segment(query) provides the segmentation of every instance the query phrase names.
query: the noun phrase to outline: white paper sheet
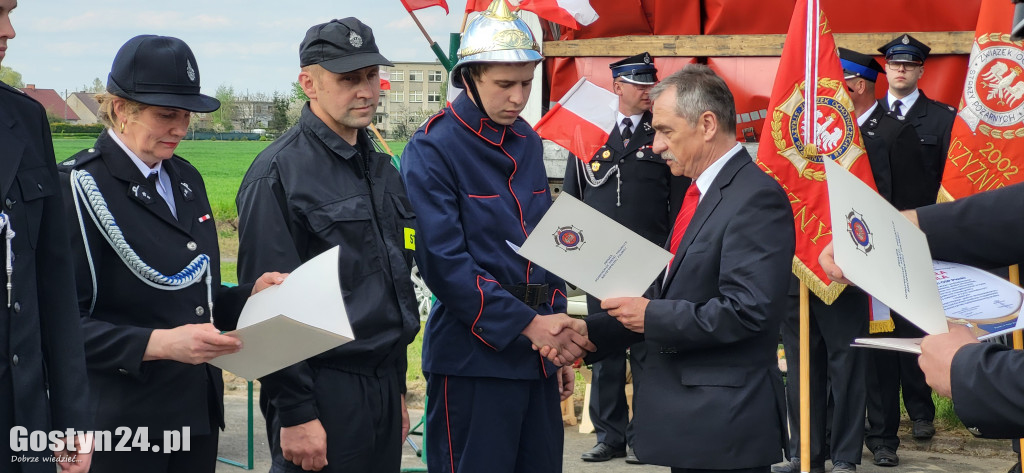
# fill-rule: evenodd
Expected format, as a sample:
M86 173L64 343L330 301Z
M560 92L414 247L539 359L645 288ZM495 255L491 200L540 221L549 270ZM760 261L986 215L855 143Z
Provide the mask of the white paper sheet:
M282 284L270 287L249 298L240 315L236 330L225 333L243 340L243 348L238 352L213 359L209 363L247 379L255 379L329 350L354 339L343 300L338 277L338 265L339 247L335 247L311 259L289 274Z
M672 258L672 254L568 194L561 194L520 248L520 254L597 298L641 296Z
M825 159L831 215L833 243L836 263L843 271L845 277L881 301L929 334L946 333L948 329L935 279L930 251L924 234L878 194L847 170L829 159Z
M911 353L920 355L922 338L857 338L851 346L856 347L885 349Z

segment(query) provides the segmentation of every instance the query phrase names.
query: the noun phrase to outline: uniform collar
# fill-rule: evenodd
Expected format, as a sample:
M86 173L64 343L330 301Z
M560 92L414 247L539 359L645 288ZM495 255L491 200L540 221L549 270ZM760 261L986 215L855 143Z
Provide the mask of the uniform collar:
M500 146L506 135L506 129L520 136L527 136L529 125L520 117L511 125L506 126L498 124L485 115L469 98L466 94L460 94L450 107L457 121L489 143Z
M346 141L331 129L317 116L312 111L308 101L302 109L300 117L300 125L318 137L318 139L339 156L345 159L349 159L360 154L360 152L368 153L371 148L368 136L365 129L357 131L357 143L354 147Z
M160 171L162 167L162 161L158 162L156 166L151 168L143 161L118 137L114 131L108 128L107 132L112 140L120 147L131 160L139 170L143 177L148 177L151 173Z
M857 122L858 126L863 126L864 124L873 113L878 106L878 102L876 100L866 112L858 116L857 117Z
M915 90L906 96L899 100L901 101L903 115L906 116L908 111L911 109L921 95L920 89L915 88ZM897 99L890 91L887 95L888 110L892 111L892 105Z

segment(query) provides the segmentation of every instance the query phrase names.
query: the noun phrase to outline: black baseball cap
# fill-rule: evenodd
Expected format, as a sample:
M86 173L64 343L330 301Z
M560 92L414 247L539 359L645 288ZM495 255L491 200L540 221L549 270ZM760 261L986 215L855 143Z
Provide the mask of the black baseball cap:
M115 56L107 82L107 91L114 95L148 105L176 108L203 113L215 111L220 107L220 102L214 98L200 93L200 77L197 62L193 53L186 43L178 38L152 35L140 35L131 39L122 46Z
M345 73L376 65L393 66L393 64L381 55L375 42L371 28L354 17L342 18L330 22L313 26L307 32L299 48L300 60L300 67L317 64L334 73Z

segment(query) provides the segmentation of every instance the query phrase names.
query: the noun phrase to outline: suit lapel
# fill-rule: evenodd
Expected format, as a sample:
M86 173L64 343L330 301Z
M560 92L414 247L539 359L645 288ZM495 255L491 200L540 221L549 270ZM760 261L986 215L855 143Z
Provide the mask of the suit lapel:
M617 123L609 137L607 144L607 146L613 150L615 156L620 156L624 152L623 143L623 139L621 133L621 123Z
M167 171L171 184L171 189L175 204L175 210L177 214L176 225L187 233L191 233L192 224L196 221L194 208L196 196L195 191L197 184L190 182L186 182L182 180L178 171L177 166L173 164L173 160L165 160L161 166Z
M4 102L0 110L0 141L3 149L0 153L0 200L7 199L25 150L25 143L16 136L14 130L17 125L16 121L8 112L10 104Z
M731 157L712 182L706 193L701 199L679 245L679 249L673 259L663 286L668 287L675 275L691 244L699 233L722 199L722 191L732 180L741 167L751 162L751 158L744 148L738 153Z

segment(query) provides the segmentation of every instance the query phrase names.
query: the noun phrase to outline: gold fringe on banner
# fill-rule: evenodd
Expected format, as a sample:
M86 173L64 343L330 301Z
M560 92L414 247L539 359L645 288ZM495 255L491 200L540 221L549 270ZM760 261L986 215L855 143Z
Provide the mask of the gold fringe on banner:
M835 282L831 282L827 285L822 281L798 258L795 255L793 259L792 271L808 288L814 294L827 304L831 305L834 301L846 287L847 285Z
M893 332L895 327L892 318L886 320L870 321L869 324L869 333L872 334L888 332Z
M950 202L956 199L941 185L938 193L936 202L939 203Z

